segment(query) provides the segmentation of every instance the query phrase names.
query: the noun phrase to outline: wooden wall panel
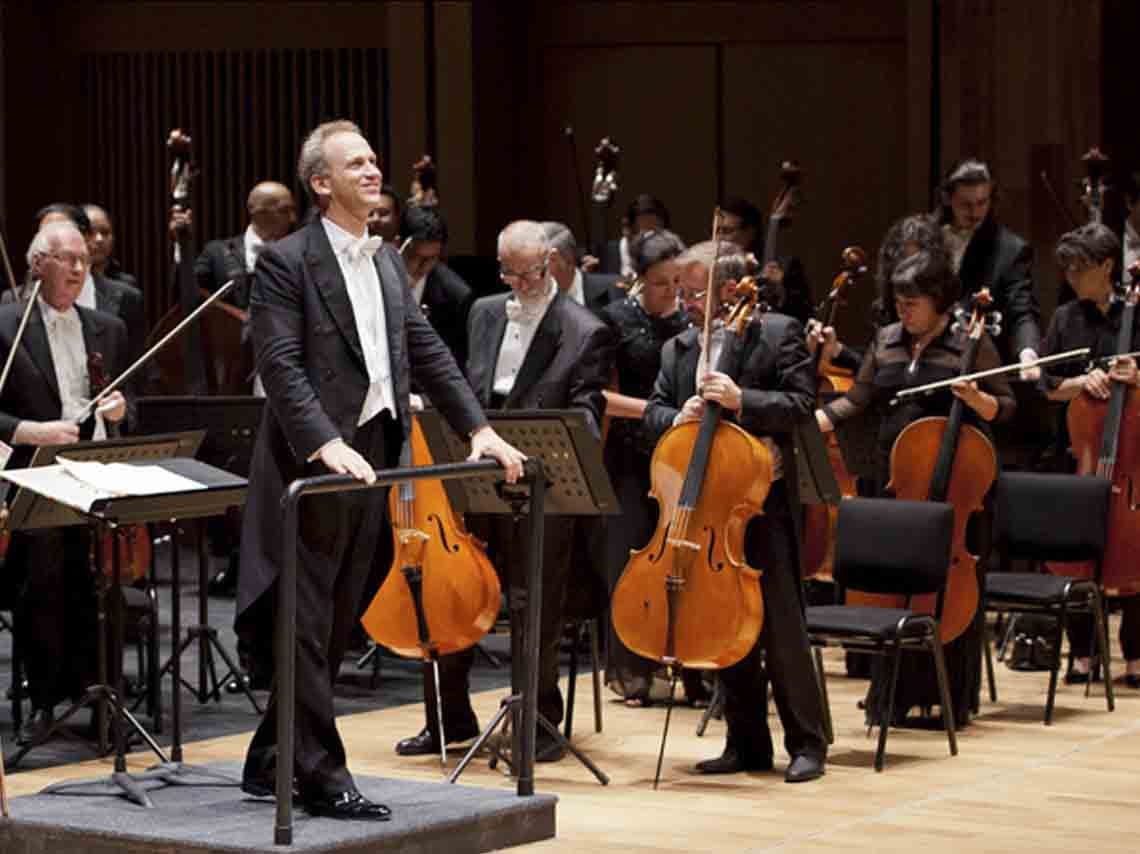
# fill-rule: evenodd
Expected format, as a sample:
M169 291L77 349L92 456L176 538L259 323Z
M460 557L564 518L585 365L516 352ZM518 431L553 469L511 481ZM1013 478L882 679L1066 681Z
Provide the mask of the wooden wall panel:
M906 210L908 160L926 153L909 149L907 136L906 53L904 45L790 44L775 46L729 46L724 50L726 192L751 198L764 208L778 186L778 165L782 159L798 159L804 171L804 202L791 227L783 237L785 250L802 258L817 300L823 297L836 271L843 247L860 244L872 257L885 227ZM852 295L852 310L843 313L842 330L865 338L866 312L871 296L869 287Z
M617 235L619 212L640 192L650 192L662 199L671 211L674 227L687 242L702 239L708 234L716 197L715 102L707 95L715 89L716 51L710 46L626 46L614 47L553 47L543 51L541 133L536 142L542 155L535 179L542 184L542 200L537 210L518 209L516 216L563 219L583 240L581 208L574 180L571 153L562 129L568 122L575 129L579 167L588 193L593 167L593 149L600 137L608 135L621 146L620 177L621 189L610 223L610 235Z

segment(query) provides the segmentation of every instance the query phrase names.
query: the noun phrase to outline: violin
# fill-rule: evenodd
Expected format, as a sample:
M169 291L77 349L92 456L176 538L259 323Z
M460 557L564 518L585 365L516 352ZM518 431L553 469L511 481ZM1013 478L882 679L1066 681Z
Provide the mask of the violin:
M801 555L801 568L803 576L827 579L831 576L838 508L830 504L805 505ZM847 293L867 271L866 255L860 247L853 246L845 248L841 257L841 270L834 279L828 295L817 309L816 314L823 326L834 328L840 306L845 304ZM855 382L852 374L834 366L823 358L822 343L814 353L813 362L817 379L817 406L848 391ZM842 497L857 496L857 482L846 466L835 431L831 431L824 436L829 461Z
M441 481L401 482L388 496L395 549L391 569L360 621L375 642L406 658L419 658L433 665L438 697L438 657L467 649L477 643L493 626L499 612L501 591L498 576L481 543L466 530L461 519L452 509ZM410 443L405 446L401 465L430 465L433 461L419 421L413 417ZM441 734L443 730L442 702L436 702Z
M1140 569L1135 556L1140 553L1140 453L1140 398L1135 389L1119 382L1113 382L1109 400L1099 400L1083 393L1070 402L1066 417L1073 453L1078 463L1077 474L1102 476L1112 482L1106 544L1101 566L1101 580L1104 588L1117 593L1130 594L1140 591ZM1124 297L1124 307L1115 349L1118 355L1128 355L1131 349L1137 306L1140 301L1140 262L1128 269L1129 284ZM1057 574L1089 578L1093 577L1093 566L1083 563L1047 563L1047 569Z
M974 621L980 599L976 557L966 549L966 527L971 514L983 509L983 502L998 474L997 455L992 442L977 426L962 423L965 403L955 396L948 415L920 418L904 428L895 441L890 454L890 479L886 489L902 500L925 500L949 503L954 507L955 515L952 554L946 587L940 604L933 595L914 597L909 604L901 597L850 592L848 603L912 609L918 612L940 614L940 632L944 643L950 642L962 634ZM967 347L962 359L960 375L973 372L993 301L988 289L983 288L973 296L967 332Z
M120 583L130 584L145 578L152 563L152 543L146 524L122 525L110 532L101 536L99 546L102 556L101 566L105 577L110 578L113 571L114 550L117 542L120 562ZM102 352L94 351L88 355L88 372L91 394L93 398L107 387L108 383Z

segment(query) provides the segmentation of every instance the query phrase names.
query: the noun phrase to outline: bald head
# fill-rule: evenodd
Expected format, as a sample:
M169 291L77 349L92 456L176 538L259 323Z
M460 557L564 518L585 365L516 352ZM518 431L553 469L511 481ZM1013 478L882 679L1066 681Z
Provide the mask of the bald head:
M247 210L254 229L263 240L270 241L279 239L287 235L296 224L296 205L291 191L281 183L270 181L259 182L250 192L247 201Z

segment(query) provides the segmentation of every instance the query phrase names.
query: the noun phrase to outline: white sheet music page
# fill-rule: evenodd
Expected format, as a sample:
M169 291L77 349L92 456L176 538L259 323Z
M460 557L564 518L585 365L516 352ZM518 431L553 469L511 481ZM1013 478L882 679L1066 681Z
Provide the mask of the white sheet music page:
M66 473L77 480L103 493L105 497L139 496L205 490L206 485L172 472L159 465L135 465L121 462L107 463L96 461L78 461L59 456L57 461Z

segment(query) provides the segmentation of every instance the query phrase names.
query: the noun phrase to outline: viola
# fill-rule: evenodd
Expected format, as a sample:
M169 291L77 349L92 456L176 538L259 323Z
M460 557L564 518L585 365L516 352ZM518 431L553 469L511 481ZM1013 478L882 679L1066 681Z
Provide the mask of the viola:
M831 577L838 509L835 505L827 504L805 505L801 555L801 569L804 577L817 577L825 580ZM867 271L865 254L861 248L852 246L845 249L841 257L841 269L833 281L831 289L816 313L823 326L834 328L840 306L845 303L846 293ZM848 391L855 382L852 374L834 366L823 358L823 345L816 348L813 360L817 382L817 406ZM846 466L835 431L831 431L824 436L829 459L841 496L850 497L857 495L857 482Z
M1140 453L1140 398L1135 389L1114 381L1108 401L1081 394L1070 402L1066 417L1073 451L1078 463L1078 474L1104 477L1112 482L1106 545L1102 561L1101 578L1104 588L1120 594L1140 592L1140 569L1135 558L1140 552ZM1140 264L1134 264L1128 272L1130 282L1124 298L1124 306L1115 350L1117 355L1128 355L1131 349L1137 306L1140 301ZM1049 563L1046 568L1057 574L1089 578L1093 577L1093 565L1084 563Z
M113 571L114 550L117 542L120 564L120 582L130 584L146 578L152 562L152 544L148 529L144 523L122 526L100 537L102 560L101 564L105 577L110 578ZM103 356L95 350L88 355L88 373L92 398L99 393L108 385Z
M965 403L955 396L948 415L921 418L908 425L897 437L890 453L890 480L886 488L898 499L946 502L954 506L955 516L951 563L941 608L940 629L943 642L949 642L961 635L973 623L980 600L976 557L966 548L966 529L970 514L982 510L984 500L998 474L996 450L987 436L975 426L962 423ZM967 332L968 344L962 359L961 376L973 372L993 301L987 288L975 293ZM914 597L909 604L901 597L851 592L848 596L848 603L910 609L924 613L937 613L937 603L933 595Z

